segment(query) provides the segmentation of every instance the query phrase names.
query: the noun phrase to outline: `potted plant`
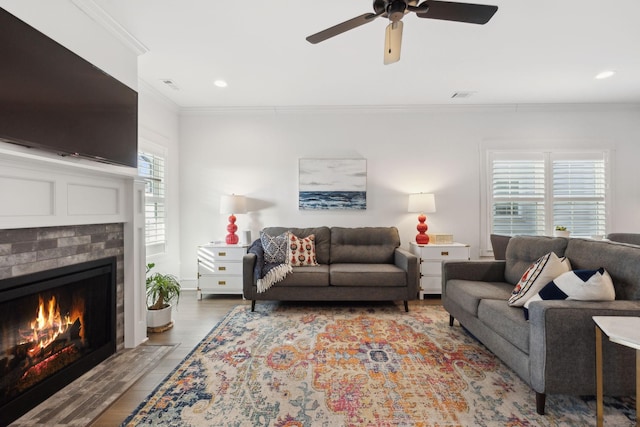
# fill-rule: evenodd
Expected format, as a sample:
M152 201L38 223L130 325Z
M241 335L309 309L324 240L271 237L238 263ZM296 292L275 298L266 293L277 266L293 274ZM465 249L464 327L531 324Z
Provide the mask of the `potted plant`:
M570 233L565 226L555 226L554 234L554 237L569 237L570 235Z
M157 272L149 275L149 272L155 267L155 263L148 263L146 267L147 276L146 281L147 311L147 328L164 328L163 330L169 329L172 325L172 317L171 313L172 303L175 299L176 304L178 303L180 294L181 287L178 280L175 276L168 274L162 274Z

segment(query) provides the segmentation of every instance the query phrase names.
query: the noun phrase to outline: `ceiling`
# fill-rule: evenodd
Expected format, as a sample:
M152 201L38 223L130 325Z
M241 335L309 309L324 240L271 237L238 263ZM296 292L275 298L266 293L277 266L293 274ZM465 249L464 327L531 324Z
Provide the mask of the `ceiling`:
M401 62L383 66L383 49L386 20L381 18L316 45L306 42L306 36L373 10L371 0L247 0L232 3L213 0L93 0L108 14L150 50L139 57L139 78L181 107L355 106L562 103L640 103L640 2L636 0L597 1L593 0L481 0L500 8L486 26L419 18L413 14L405 15ZM612 78L600 80L594 78L597 73L611 69L617 72ZM227 80L228 88L218 88L212 83L217 79ZM451 97L455 92L471 93L467 98ZM179 89L173 89L163 82L170 78Z

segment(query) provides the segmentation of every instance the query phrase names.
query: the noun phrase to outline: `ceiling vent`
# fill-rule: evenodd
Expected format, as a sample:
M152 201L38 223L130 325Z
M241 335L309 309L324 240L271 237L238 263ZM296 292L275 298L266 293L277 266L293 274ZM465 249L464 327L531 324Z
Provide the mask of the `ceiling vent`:
M167 86L174 90L179 91L180 89L173 80L169 79L162 79L161 81Z
M450 97L453 98L468 98L472 96L475 92L469 91L465 91L467 92L456 92Z

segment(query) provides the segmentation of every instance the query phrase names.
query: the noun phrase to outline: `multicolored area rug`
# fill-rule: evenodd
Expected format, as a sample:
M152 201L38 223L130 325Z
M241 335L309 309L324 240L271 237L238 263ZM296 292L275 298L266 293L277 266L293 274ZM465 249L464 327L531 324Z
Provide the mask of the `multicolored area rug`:
M439 306L413 306L408 314L396 305L346 306L308 306L260 304L252 314L247 306L235 307L125 422L124 426L345 426L574 426L595 425L595 399L553 395L548 397L545 417L536 414L534 393L519 377L458 326L448 327L448 314ZM608 400L605 409L605 426L633 426L635 401L630 398L626 400Z

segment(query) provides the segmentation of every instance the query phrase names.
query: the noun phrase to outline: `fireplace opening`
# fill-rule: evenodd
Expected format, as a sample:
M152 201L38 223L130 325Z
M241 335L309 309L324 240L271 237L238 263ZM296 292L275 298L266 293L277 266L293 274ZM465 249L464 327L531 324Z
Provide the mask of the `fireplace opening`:
M1 280L0 287L0 425L8 424L113 354L116 349L116 257L111 257L32 274Z

